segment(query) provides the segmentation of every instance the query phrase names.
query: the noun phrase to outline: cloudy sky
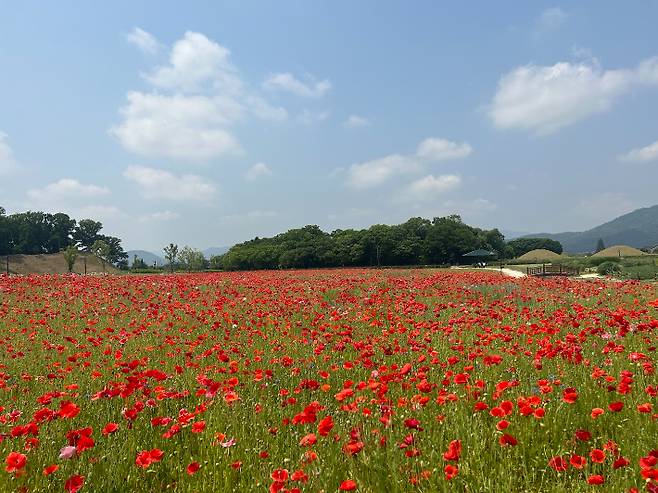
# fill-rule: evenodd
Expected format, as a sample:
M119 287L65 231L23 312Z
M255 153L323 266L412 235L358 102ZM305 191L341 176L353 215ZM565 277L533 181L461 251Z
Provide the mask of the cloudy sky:
M658 204L658 1L572 3L517 2L513 4L418 1L333 1L113 2L0 1L0 204L10 212L29 210L64 211L78 219L89 217L103 221L106 233L124 238L124 247L157 250L171 241L200 248L230 244L312 223L329 230L458 213L470 224L516 231L582 230L635 208Z

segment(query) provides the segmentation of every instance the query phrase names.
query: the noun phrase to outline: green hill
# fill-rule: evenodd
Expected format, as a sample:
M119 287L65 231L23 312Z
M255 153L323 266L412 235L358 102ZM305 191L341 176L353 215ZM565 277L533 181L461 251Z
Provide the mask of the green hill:
M559 241L563 246L565 252L576 253L591 252L595 250L598 239L602 238L606 246L617 245L627 245L639 248L651 248L658 245L658 204L654 206L635 210L584 232L542 233L527 235L527 237L545 237Z

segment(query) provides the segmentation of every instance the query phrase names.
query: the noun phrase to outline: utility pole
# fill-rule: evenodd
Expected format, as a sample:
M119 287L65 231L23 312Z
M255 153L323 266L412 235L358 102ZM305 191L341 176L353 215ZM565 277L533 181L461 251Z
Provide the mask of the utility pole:
M86 256L83 257L84 269L84 273L86 276L87 272L87 261Z
M7 255L6 258L6 274L9 275L9 255Z

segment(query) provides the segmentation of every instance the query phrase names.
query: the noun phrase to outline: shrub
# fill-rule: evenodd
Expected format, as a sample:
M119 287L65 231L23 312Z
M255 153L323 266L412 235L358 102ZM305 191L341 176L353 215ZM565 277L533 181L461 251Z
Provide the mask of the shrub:
M597 268L597 273L603 275L617 275L622 273L622 266L618 262L610 261L600 263Z

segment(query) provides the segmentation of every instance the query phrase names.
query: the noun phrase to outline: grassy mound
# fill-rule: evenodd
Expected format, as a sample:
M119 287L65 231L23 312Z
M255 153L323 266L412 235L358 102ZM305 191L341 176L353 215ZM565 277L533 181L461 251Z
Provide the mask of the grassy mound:
M517 260L527 262L535 262L550 261L560 259L561 255L546 249L536 249L528 252L520 256Z
M646 255L646 253L636 248L630 246L622 245L616 245L607 248L591 256L594 257L633 257Z
M12 274L63 274L68 273L67 265L62 253L55 254L19 255L9 255L9 272ZM79 254L76 259L73 270L76 274L83 274L85 271L85 260L86 258L87 273L103 273L103 265L100 259L91 254ZM119 271L107 262L105 262L105 273L116 273ZM0 273L4 273L6 269L6 259L4 256L0 258Z

